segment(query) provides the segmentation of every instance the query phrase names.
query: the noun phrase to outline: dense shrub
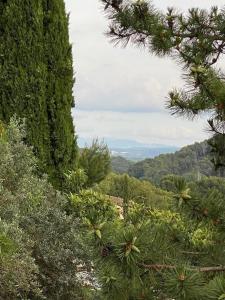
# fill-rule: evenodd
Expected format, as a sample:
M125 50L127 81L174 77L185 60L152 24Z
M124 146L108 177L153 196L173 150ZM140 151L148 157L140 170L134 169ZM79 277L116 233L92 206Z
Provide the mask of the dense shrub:
M0 280L1 284L0 299L78 299L81 294L81 287L77 269L80 264L84 265L85 253L80 235L81 233L78 219L67 215L66 210L68 203L67 199L53 188L48 182L47 178L38 176L37 163L31 148L27 147L23 142L24 134L24 127L13 118L8 127L1 130L0 143L0 253Z
M121 175L117 174L111 173L95 188L101 192L111 196L120 197L126 200L132 200L138 203L142 203L148 206L163 207L167 206L167 203L170 197L170 194L163 190L156 187L148 181L139 180L126 174Z

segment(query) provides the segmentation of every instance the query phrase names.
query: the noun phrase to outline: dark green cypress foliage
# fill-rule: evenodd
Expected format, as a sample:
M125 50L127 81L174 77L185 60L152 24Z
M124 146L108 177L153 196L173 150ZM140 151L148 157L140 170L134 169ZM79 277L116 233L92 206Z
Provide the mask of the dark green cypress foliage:
M63 172L74 167L76 158L77 150L71 114L71 109L73 102L72 90L73 84L73 78L72 57L68 34L68 23L63 0L10 0L6 1L0 0L0 119L5 122L9 121L10 117L15 114L19 117L26 117L28 133L27 140L29 144L33 145L35 152L40 160L40 168L49 174L52 182L58 186L62 184Z
M52 170L53 176L56 180L61 181L61 178L67 170L73 168L76 160L77 153L77 149L74 138L74 128L71 116L71 109L74 104L74 101L72 91L74 82L73 75L73 66L71 46L69 42L68 25L68 17L65 12L65 5L63 0L43 0L45 20L44 18L45 55L48 74L47 79L46 94L47 102L48 118L49 122L51 143L53 166Z
M49 136L45 93L46 71L46 67L43 61L44 54L43 43L43 13L41 0L11 0L7 1L0 1L0 96L0 119L7 123L11 116L15 114L20 117L27 119L28 137L28 142L34 146L34 151L39 157L43 165L50 159Z

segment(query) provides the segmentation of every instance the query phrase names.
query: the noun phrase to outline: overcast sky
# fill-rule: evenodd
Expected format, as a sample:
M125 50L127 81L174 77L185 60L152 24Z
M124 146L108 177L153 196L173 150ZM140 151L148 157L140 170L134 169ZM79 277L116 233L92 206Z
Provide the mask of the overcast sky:
M99 0L65 0L67 9L70 14L70 37L73 45L74 65L76 80L75 89L76 107L73 114L78 135L84 138L106 138L129 139L148 144L152 143L181 146L205 139L208 135L205 118L200 118L194 122L171 116L164 107L168 92L172 87L182 87L181 71L178 65L172 60L153 56L143 49L138 49L130 45L124 49L119 46L115 47L104 35L107 30L108 22L104 16L101 5ZM187 1L179 0L154 0L154 4L161 9L165 9L169 6L177 7L182 11L194 6L208 8L212 5L224 6L224 1L220 0L191 0Z

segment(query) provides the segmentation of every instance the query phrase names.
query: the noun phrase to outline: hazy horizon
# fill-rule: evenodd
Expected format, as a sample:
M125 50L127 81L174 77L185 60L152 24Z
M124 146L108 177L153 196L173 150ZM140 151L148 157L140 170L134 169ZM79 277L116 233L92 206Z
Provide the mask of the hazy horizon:
M159 58L149 54L146 49L138 49L130 45L124 49L119 46L114 47L103 33L107 31L108 22L105 17L99 0L65 0L67 9L70 14L70 38L73 45L74 63L76 82L74 89L76 105L73 113L77 134L82 138L109 138L122 140L127 139L146 144L156 144L176 146L182 146L203 140L209 137L205 118L198 118L194 122L172 116L170 116L169 111L165 109L165 103L169 90L174 87L182 87L181 68L171 59ZM156 0L152 2L159 8L164 9L168 6L178 7L182 10L194 6L208 8L212 5L211 1L191 0L187 2L182 2L178 0ZM213 5L224 6L223 1L217 0Z

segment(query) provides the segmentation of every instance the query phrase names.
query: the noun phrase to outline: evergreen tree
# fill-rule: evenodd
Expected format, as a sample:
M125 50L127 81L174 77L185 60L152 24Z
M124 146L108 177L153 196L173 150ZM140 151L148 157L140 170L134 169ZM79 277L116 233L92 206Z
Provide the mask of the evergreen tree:
M72 58L68 35L68 19L65 13L64 0L57 1L37 0L10 0L8 1L0 1L0 84L0 119L8 124L11 116L15 114L20 117L26 118L27 130L27 142L34 147L34 151L40 159L40 169L48 173L55 184L59 186L62 182L63 174L66 170L74 167L77 150L71 114L71 109L73 102L72 90L73 80Z
M224 252L225 246L225 236L224 231L225 217L225 180L221 178L210 178L188 184L183 177L171 177L169 179L171 188L170 200L164 200L164 205L160 207L153 202L148 205L135 201L129 201L129 210L126 211L127 215L124 220L111 213L110 204L100 195L96 193L84 192L81 196L71 195L71 206L75 214L80 213L81 220L86 228L92 250L92 260L94 264L95 273L100 284L99 295L97 299L132 300L142 299L157 300L161 299L188 300L197 300L224 299L225 291L225 282L224 278L225 266Z
M65 12L65 7L64 0L44 0L44 45L45 61L47 69L46 94L46 98L48 117L48 121L50 133L50 139L52 166L50 164L50 172L52 173L52 177L57 179L62 180L65 172L69 169L74 169L77 155L77 149L74 136L74 128L71 113L71 109L74 105L74 100L72 92L74 83L73 74L73 69L72 48L69 42L68 25L68 17Z
M85 147L81 152L79 159L79 167L84 170L84 171L87 176L87 181L85 185L86 189L87 188L93 187L96 184L101 182L107 176L109 172L111 167L111 163L110 154L108 147L102 142L97 141L99 140L94 140L92 143L91 147Z
M125 45L130 41L138 45L144 45L153 53L160 56L168 55L174 58L183 64L188 88L180 91L176 90L171 91L169 96L168 108L175 114L185 115L192 118L202 112L206 112L211 114L208 124L210 129L213 133L213 138L210 143L214 154L214 163L218 168L225 165L225 93L225 88L224 75L218 68L216 64L223 55L225 50L224 27L225 29L225 14L224 10L220 10L216 7L212 7L209 12L202 9L190 9L186 15L179 13L174 9L170 7L165 15L148 2L139 0L133 1L109 0L102 0L111 22L109 34L115 41L122 41Z
M43 19L42 0L12 0L8 1L0 1L0 73L0 119L8 124L11 116L15 114L26 119L28 131L27 136L28 142L34 146L34 150L41 160L44 166L50 159L50 154L49 131L46 98L46 88L47 74L44 60L43 37Z

